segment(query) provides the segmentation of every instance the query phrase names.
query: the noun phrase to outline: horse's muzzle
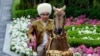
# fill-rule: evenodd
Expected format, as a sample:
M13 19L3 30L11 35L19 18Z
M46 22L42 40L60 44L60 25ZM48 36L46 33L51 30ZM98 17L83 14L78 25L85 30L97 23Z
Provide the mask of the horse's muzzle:
M56 31L56 34L60 34L59 35L62 33L62 28L58 28L60 29L56 29L55 33Z

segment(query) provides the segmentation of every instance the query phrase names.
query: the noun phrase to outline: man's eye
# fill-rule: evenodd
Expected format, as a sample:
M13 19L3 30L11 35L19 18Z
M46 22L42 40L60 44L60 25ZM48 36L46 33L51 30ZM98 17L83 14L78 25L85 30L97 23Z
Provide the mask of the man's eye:
M66 18L65 14L63 17L64 18Z

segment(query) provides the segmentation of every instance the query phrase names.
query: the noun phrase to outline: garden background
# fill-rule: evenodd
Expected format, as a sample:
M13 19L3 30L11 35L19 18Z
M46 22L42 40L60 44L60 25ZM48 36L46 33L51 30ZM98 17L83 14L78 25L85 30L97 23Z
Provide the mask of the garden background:
M47 2L52 4L52 6L61 7L64 5L66 5L66 7L67 7L65 11L66 13L66 15L67 17L72 16L76 17L82 14L84 14L88 17L90 18L94 18L99 19L100 18L99 14L100 16L100 10L99 12L100 8L100 1L98 0L80 0L82 1L78 0L13 0L12 13L12 17L19 17L24 16L31 15L31 17L33 17L37 16L37 13L36 8L38 4L43 2Z
M26 56L30 54L31 56L32 54L31 49L29 48L27 48L27 42L26 44L27 37L26 33L28 29L28 27L27 27L29 23L30 19L36 19L38 16L36 8L39 3L41 3L45 2L50 3L54 6L57 7L61 7L65 5L66 5L66 11L65 9L66 15L66 20L65 25L66 35L68 42L71 46L74 54L77 54L77 51L80 55L81 54L81 56L85 53L86 54L96 54L100 55L100 26L100 0L80 0L82 1L78 0L13 0L12 5L13 3L11 10L11 19L12 21L10 27L9 25L10 29L10 33L12 40L11 38L10 50L16 53L20 54L20 56ZM53 11L50 17L53 18ZM80 51L81 49L81 52ZM26 52L23 52L24 51Z

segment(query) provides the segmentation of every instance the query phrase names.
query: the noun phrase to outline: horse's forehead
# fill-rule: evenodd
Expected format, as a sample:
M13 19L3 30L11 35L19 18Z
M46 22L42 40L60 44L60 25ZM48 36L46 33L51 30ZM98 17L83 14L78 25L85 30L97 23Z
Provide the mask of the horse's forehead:
M57 9L57 11L62 11L62 9Z
M60 15L64 15L64 11L60 8L59 8L55 11L55 15L60 14Z
M58 12L56 13L55 14L55 15L60 17L66 14L63 12Z
M57 7L56 12L62 12L64 11L60 8L58 8Z

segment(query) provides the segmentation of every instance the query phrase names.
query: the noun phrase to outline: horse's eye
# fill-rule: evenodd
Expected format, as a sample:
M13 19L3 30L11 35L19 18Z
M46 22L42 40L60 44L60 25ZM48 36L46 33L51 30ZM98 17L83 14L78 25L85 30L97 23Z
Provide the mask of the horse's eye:
M57 16L54 15L53 17L55 18Z
M66 18L65 14L63 17L64 18Z

